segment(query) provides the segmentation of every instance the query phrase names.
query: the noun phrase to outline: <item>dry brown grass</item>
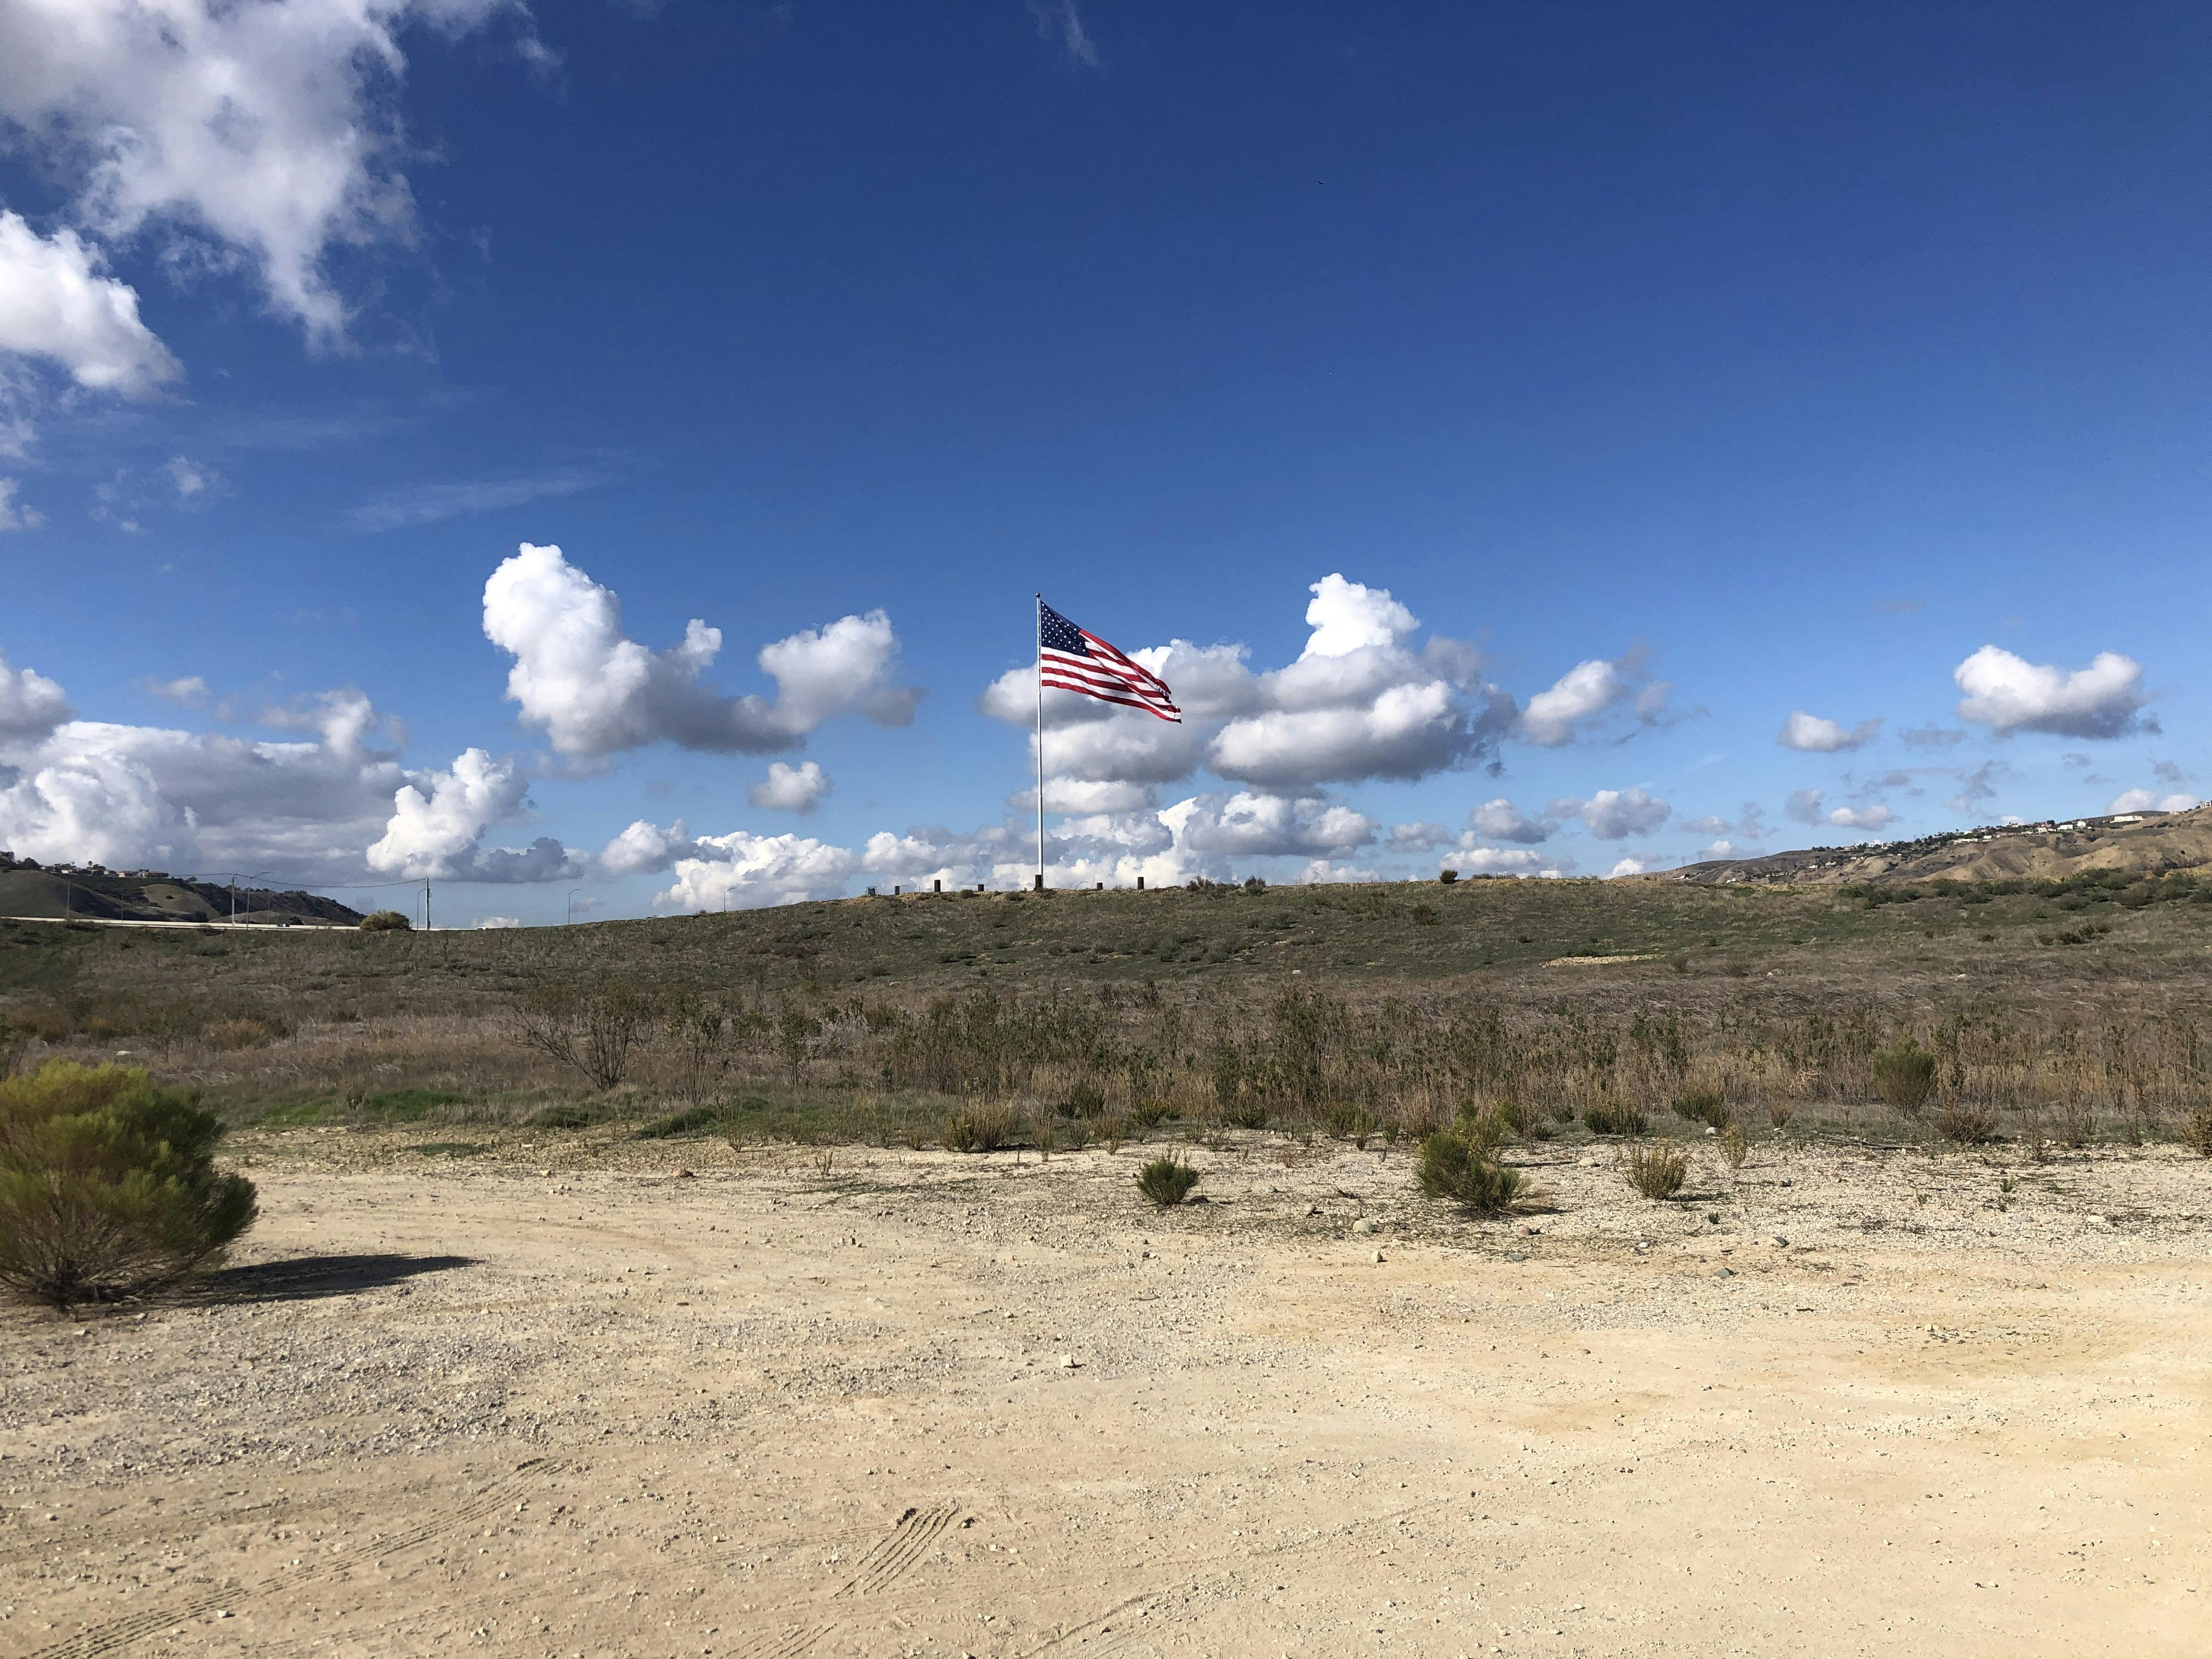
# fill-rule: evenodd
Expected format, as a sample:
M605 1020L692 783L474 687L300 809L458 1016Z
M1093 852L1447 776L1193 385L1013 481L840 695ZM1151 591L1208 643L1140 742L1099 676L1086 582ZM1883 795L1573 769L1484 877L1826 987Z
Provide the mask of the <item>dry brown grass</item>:
M1926 931L1948 898L1865 908L1832 895L1681 893L1615 885L1464 883L1425 893L1438 920L1413 922L1395 890L1090 896L816 905L737 916L478 935L136 935L0 926L0 1054L100 1058L124 1048L167 1079L201 1089L235 1121L347 1121L417 1114L441 1122L518 1121L591 1092L580 1072L515 1041L514 1012L567 983L620 986L643 1006L620 1083L591 1111L643 1121L684 1103L743 1103L744 1133L934 1140L947 1114L975 1105L1028 1115L1073 1105L1101 1136L1259 1123L1360 1140L1421 1138L1473 1104L1496 1106L1530 1138L1571 1123L1668 1122L1681 1101L1702 1127L1753 1113L1788 1134L1895 1134L1899 1121L1876 1099L1877 1057L1908 1046L1927 1054L1930 1129L1951 1112L1989 1115L2000 1138L2025 1134L2031 1114L2059 1146L2172 1133L2212 1101L2212 1024L2198 964L2212 931L2212 905L2113 906L2113 932L2083 947L2042 948L2033 896L1976 904L1972 921L1996 942ZM1673 957L1544 970L1550 957L1652 953ZM1328 965L1346 943L1384 962L1388 973Z

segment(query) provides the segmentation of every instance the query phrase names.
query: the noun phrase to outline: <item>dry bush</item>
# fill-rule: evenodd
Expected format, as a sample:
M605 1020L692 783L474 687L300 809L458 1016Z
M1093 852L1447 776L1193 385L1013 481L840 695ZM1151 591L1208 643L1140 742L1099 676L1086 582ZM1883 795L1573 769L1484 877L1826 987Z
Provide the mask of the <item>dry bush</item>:
M2199 1106L2184 1118L2178 1132L2180 1143L2203 1158L2212 1158L2212 1106Z
M1623 1164L1624 1172L1629 1185L1642 1196L1656 1201L1674 1198L1686 1182L1689 1162L1686 1151L1671 1143L1644 1141L1628 1147Z
M1936 1079L1936 1056L1909 1039L1874 1056L1872 1073L1875 1091L1881 1099L1899 1111L1910 1115L1918 1113L1934 1091Z
M1143 1166L1136 1178L1140 1191L1148 1200L1163 1208L1182 1205L1201 1178L1198 1170L1176 1158L1170 1157L1152 1159Z
M1679 1117L1718 1130L1726 1127L1734 1119L1723 1096L1715 1091L1696 1091L1682 1095L1674 1101L1673 1109Z
M583 989L558 985L536 994L515 1009L510 1017L509 1033L520 1045L545 1054L579 1071L599 1091L610 1091L627 1075L631 1050L647 1026L652 1013L644 999L627 986L605 984Z
M230 1052L266 1045L285 1034L278 1023L262 1018L247 1017L225 1019L211 1026L203 1034L202 1040L205 1046L219 1052Z
M1748 1159L1752 1149L1748 1134L1741 1124L1732 1123L1719 1136L1718 1146L1720 1155L1733 1172L1740 1173Z
M1643 1111L1626 1103L1601 1101L1587 1105L1582 1115L1584 1124L1593 1134L1616 1136L1640 1136L1648 1130L1648 1119Z
M411 921L407 915L396 910L386 909L371 913L364 916L359 926L359 931L365 933L407 932L411 930Z
M1788 1101L1778 1099L1768 1102L1766 1111L1771 1126L1777 1131L1785 1130L1795 1114L1795 1107Z
M1086 1079L1072 1085L1056 1109L1060 1116L1073 1120L1095 1120L1105 1111L1106 1103L1105 1092L1094 1082Z
M88 1068L55 1060L32 1075L0 1081L0 1286L58 1307L144 1294L213 1264L258 1217L254 1188L243 1176L216 1172L210 1156L223 1127L190 1096L157 1086L144 1070L111 1065Z
M2059 1102L2056 1113L2054 1137L2060 1145L2076 1150L2085 1147L2094 1139L2096 1131L2095 1115L2087 1102L2069 1097Z
M1265 1102L1256 1097L1247 1097L1222 1107L1219 1112L1219 1121L1225 1127L1256 1131L1266 1129L1269 1120L1269 1112Z
M947 1119L940 1139L946 1150L964 1153L987 1153L1003 1149L1015 1141L1017 1126L1012 1114L999 1108L975 1108L951 1114Z
M1148 1097L1138 1100L1121 1118L1125 1132L1148 1132L1177 1114L1170 1102L1157 1097Z
M1996 1113L1986 1106L1954 1101L1942 1107L1936 1119L1937 1132L1942 1139L1961 1146L1979 1146L1996 1139L1999 1125Z

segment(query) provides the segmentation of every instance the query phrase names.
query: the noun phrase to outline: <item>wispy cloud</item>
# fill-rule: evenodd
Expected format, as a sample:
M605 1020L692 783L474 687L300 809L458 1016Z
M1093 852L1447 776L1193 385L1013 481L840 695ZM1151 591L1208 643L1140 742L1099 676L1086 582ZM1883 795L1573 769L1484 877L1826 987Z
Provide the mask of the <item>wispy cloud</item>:
M419 527L471 514L521 506L535 501L568 495L609 483L611 474L601 470L568 469L531 477L402 486L349 509L342 519L345 529L358 533L375 533Z
M1101 65L1096 45L1089 36L1074 0L1024 0L1025 5L1042 37L1062 46L1071 61L1094 70Z

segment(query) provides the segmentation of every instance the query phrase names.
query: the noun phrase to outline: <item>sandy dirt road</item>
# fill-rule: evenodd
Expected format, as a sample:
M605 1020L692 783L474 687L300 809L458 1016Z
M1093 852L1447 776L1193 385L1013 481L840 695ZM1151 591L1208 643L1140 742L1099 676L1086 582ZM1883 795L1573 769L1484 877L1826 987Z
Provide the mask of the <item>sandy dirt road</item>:
M1196 1158L1212 1203L1159 1215L1136 1199L1133 1150L1034 1157L735 1152L714 1143L423 1156L398 1135L249 1142L265 1219L210 1298L76 1320L0 1314L0 1653L16 1656L530 1654L738 1656L1413 1654L2201 1655L2212 1650L2212 1166L2165 1150L2017 1166L1966 1154L1766 1152L1736 1180L1711 1167L1691 1202L1654 1206L1629 1194L1601 1152L1534 1152L1559 1212L1509 1224L1462 1222L1413 1197L1406 1156L1252 1142Z

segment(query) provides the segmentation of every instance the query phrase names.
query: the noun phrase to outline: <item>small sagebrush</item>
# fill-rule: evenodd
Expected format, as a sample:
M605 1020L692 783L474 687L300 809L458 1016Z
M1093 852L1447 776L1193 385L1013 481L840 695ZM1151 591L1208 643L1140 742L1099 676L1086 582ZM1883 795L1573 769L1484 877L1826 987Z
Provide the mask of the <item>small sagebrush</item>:
M1056 1109L1060 1116L1077 1121L1097 1119L1105 1111L1106 1101L1103 1090L1094 1082L1085 1080L1073 1085Z
M1656 1201L1674 1198L1686 1182L1689 1161L1686 1150L1669 1143L1645 1141L1629 1147L1623 1163L1624 1173L1629 1185L1642 1196Z
M2199 1106L2189 1113L2183 1120L2179 1130L2179 1138L2183 1145L2200 1156L2212 1159L2212 1106Z
M1648 1121L1644 1113L1632 1105L1617 1102L1598 1102L1587 1106L1582 1115L1584 1124L1593 1135L1635 1136L1644 1134L1648 1127Z
M1686 1093L1674 1102L1673 1109L1676 1115L1688 1121L1702 1124L1717 1131L1725 1128L1733 1120L1732 1114L1723 1097L1716 1091L1699 1091Z
M1152 1160L1143 1166L1136 1178L1141 1194L1154 1205L1165 1208L1183 1204L1200 1180L1200 1171L1171 1156Z
M1218 1115L1224 1127L1251 1130L1262 1130L1267 1127L1270 1115L1266 1103L1254 1097L1245 1097L1222 1108Z
M1942 1108L1936 1119L1937 1132L1943 1139L1960 1146L1978 1146L1996 1139L1998 1124L1995 1112L1984 1106L1954 1102Z
M1525 1194L1522 1173L1498 1163L1495 1153L1507 1136L1503 1121L1492 1115L1474 1115L1462 1119L1461 1130L1434 1133L1422 1141L1416 1179L1424 1193L1433 1198L1454 1202L1476 1214L1501 1214Z
M1872 1070L1875 1092L1887 1104L1908 1115L1918 1112L1933 1092L1936 1079L1936 1056L1909 1039L1874 1056Z
M987 1153L1003 1149L1013 1141L1016 1126L1011 1114L994 1109L975 1109L955 1113L946 1120L941 1142L947 1150L964 1153Z
M1748 1134L1741 1124L1732 1123L1719 1137L1718 1146L1721 1155L1732 1171L1740 1173L1750 1157L1751 1146Z
M174 1283L212 1264L258 1218L255 1188L245 1177L216 1171L211 1156L223 1127L190 1095L160 1087L143 1069L112 1065L88 1067L54 1060L32 1075L0 1081L0 1286L58 1307L140 1295Z

